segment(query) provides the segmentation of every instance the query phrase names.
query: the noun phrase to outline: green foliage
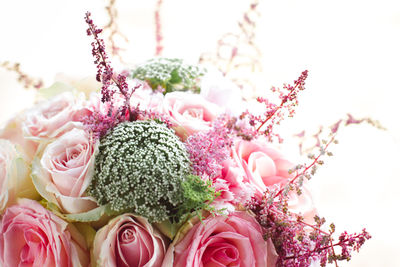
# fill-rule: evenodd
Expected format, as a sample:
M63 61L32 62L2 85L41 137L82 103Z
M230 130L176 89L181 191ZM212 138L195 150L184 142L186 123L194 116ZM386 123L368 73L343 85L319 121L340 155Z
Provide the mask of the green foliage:
M183 203L181 204L176 212L175 220L178 221L186 220L187 215L191 215L194 211L202 220L201 211L204 210L214 212L214 208L210 205L219 195L219 191L218 193L212 185L211 181L204 182L199 176L192 175L188 175L182 184L183 192Z
M217 210L210 204L221 194L212 187L212 181L203 181L200 177L193 175L188 175L182 184L183 194L183 202L178 206L176 208L171 218L160 223L156 223L155 225L164 235L173 240L184 224L193 219L198 219L202 222L203 216L207 216L210 214L222 214L223 209Z
M182 59L155 58L150 60L139 66L133 71L133 77L147 82L151 86L153 90L157 90L160 87L164 89L164 93L175 91L183 91L190 90L198 93L200 89L198 83L199 78L205 74L205 69L196 66L184 64Z

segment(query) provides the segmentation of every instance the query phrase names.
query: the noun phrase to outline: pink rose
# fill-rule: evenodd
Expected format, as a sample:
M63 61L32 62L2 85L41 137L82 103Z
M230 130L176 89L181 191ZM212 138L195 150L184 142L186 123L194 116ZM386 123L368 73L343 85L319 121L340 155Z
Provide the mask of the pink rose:
M22 129L25 137L35 141L39 141L59 136L63 133L79 125L82 125L81 120L85 116L89 115L91 111L85 107L84 96L82 94L76 97L70 92L65 92L47 101L42 102L25 113L25 117L22 124Z
M17 147L8 140L0 139L0 213L8 206L14 204L17 198L21 197L32 198L38 198L39 196L34 186L30 177L30 171L29 164L26 160L23 154L18 151Z
M161 266L166 250L166 243L162 235L148 223L147 219L131 214L123 214L113 219L105 226L97 232L94 241L93 253L95 262L100 266L105 267L137 267L141 266L152 267L156 267Z
M7 209L0 223L0 265L4 267L26 266L43 267L85 267L89 266L89 254L85 240L74 227L44 208L34 200L22 199L19 204L11 207Z
M171 121L175 126L177 134L180 137L184 140L189 136L196 132L209 130L212 124L212 123L221 112L221 109L216 104L209 102L199 95L186 92L173 92L165 95L163 106L163 112L169 116Z
M245 182L249 182L250 184L254 185L258 193L261 194L265 191L268 186L285 184L291 175L287 172L294 165L289 161L279 152L266 142L262 140L255 140L249 141L239 140L236 141L232 150L233 157L237 164L241 167L245 174Z
M261 227L253 217L245 212L235 212L227 216L211 216L195 225L188 231L184 237L169 248L162 266L187 267L210 266L236 266L251 267L255 266L259 267L274 266L277 259L277 255L274 247L271 241L264 241Z
M43 144L33 162L32 167L32 175L34 183L38 191L45 199L58 205L64 213L79 213L87 211L97 207L97 205L94 199L85 195L85 192L89 185L94 172L94 157L97 146L90 137L88 133L81 129L74 128L48 144Z
M238 165L240 166L245 174L244 182L247 182L256 188L256 195L261 196L267 188L274 185L283 186L288 182L292 175L288 173L289 169L294 167L293 163L287 160L283 155L264 140L259 139L259 140L248 141L240 140L235 142L233 149L233 157ZM303 192L300 196L295 192L290 192L289 203L289 209L293 212L301 213L309 222L316 213L316 211L310 193L304 185L303 187Z

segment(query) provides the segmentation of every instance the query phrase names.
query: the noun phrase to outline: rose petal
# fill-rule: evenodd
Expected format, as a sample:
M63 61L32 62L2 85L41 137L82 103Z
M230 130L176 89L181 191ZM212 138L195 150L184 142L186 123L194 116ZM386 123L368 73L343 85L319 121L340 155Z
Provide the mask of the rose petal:
M83 239L77 231L67 231L74 228L70 225L49 211L45 209L36 201L25 199L21 199L18 204L7 209L2 218L0 224L0 265L4 267L24 266L59 267L82 266L88 266L89 262L88 251L86 246L86 242L78 241Z

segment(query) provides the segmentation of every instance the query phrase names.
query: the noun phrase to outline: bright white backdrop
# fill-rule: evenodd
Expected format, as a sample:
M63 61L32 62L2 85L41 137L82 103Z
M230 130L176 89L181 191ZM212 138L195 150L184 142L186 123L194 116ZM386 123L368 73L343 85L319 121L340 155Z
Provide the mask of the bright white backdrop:
M310 0L289 0L273 1L261 0L259 26L257 30L257 43L263 53L263 72L260 76L262 89L267 89L274 85L279 86L284 82L292 82L305 68L310 71L306 90L301 97L296 117L284 125L283 132L299 132L304 129L315 129L320 125L328 126L347 113L360 117L371 117L379 120L389 130L380 131L365 125L344 128L338 137L340 142L333 150L334 155L312 181L316 204L320 212L329 221L334 221L338 229L357 231L364 227L374 236L350 263L340 266L400 266L400 260L397 256L400 246L398 207L400 203L400 126L399 122L400 32L400 2L393 0L342 0L332 1ZM102 25L106 22L104 7L105 1L71 1L48 0L34 1L28 0L8 1L0 0L0 61L7 60L21 63L23 70L33 76L43 77L49 85L58 72L79 77L94 75L95 71L89 45L90 39L86 37L83 17L86 10L90 10L97 24ZM243 0L164 0L162 18L165 50L164 56L181 57L196 63L201 52L214 50L218 37L234 28L248 2ZM141 62L154 55L154 1L120 0L118 4L121 30L130 40L124 59L132 64ZM24 90L15 80L16 75L0 69L0 123L31 103L33 92Z

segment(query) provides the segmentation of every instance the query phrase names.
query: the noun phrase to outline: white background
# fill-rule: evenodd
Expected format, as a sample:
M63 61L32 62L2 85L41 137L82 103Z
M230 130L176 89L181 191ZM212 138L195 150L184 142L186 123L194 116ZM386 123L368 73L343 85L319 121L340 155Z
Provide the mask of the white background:
M334 1L312 0L290 0L271 1L263 0L260 7L261 17L258 23L257 42L263 53L263 73L259 75L261 89L268 89L273 85L279 86L284 82L293 82L305 68L311 71L301 98L296 117L284 125L284 132L299 132L304 129L311 131L322 125L328 126L348 113L361 117L370 117L379 120L389 130L381 131L365 125L346 127L338 136L340 143L333 148L334 155L312 180L312 185L318 210L329 222L334 221L339 230L359 231L365 226L373 237L350 263L343 263L339 266L400 266L399 247L400 161L399 91L400 63L400 1L378 0L338 0ZM104 9L105 1L41 1L23 0L8 1L0 0L0 61L21 62L23 70L33 76L44 78L48 86L58 72L78 77L93 76L95 71L83 17L86 10L90 10L97 25L103 25L107 22ZM185 58L189 61L196 62L201 52L214 50L217 38L235 28L243 10L247 8L249 1L239 0L164 0L162 17L165 51L164 56ZM119 23L121 30L130 41L123 58L129 64L139 63L154 55L154 1L120 0L117 5L120 15ZM16 75L0 69L0 123L4 121L17 111L31 105L33 92L24 90L15 80Z

